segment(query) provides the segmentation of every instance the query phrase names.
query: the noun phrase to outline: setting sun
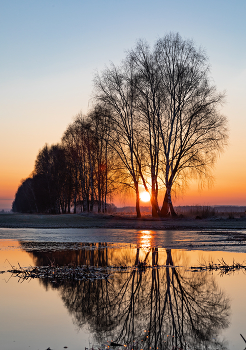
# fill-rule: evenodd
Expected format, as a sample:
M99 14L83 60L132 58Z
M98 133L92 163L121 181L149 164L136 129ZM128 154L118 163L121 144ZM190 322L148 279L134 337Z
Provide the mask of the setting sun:
M141 201L146 202L150 201L150 194L149 193L145 191L145 192L140 193L140 197Z

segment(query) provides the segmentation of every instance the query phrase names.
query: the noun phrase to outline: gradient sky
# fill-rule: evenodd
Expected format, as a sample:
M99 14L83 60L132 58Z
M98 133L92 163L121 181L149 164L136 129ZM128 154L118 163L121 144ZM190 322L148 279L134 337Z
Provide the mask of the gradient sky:
M175 199L174 204L211 204L246 205L246 47L245 43L246 29L246 0L191 1L141 0L55 0L12 0L0 2L0 196L0 208L9 209L21 179L28 177L32 171L37 153L46 144L58 143L68 124L79 111L86 113L90 105L93 77L96 71L100 71L111 61L117 64L124 58L126 50L131 49L139 38L145 38L150 44L171 31L180 33L183 38L193 39L196 45L205 48L211 66L211 75L219 91L226 91L226 103L221 112L229 118L230 138L228 147L217 163L214 171L215 183L212 188L199 192L197 184L193 183L183 196Z

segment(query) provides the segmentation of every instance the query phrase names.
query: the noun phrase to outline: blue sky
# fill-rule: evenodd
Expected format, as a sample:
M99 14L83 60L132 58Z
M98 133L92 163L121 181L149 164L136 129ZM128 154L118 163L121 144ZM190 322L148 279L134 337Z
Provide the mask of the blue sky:
M67 125L80 110L87 112L92 94L92 81L96 70L100 71L111 61L117 64L123 59L126 51L134 46L138 38L144 38L152 45L159 38L170 32L179 32L183 38L193 39L196 45L205 48L211 67L211 75L219 91L226 91L227 102L222 111L228 116L231 132L230 145L218 164L217 177L224 173L226 168L239 167L245 156L246 143L245 139L246 119L245 97L246 91L246 47L245 43L246 27L245 21L246 9L246 1L161 1L157 0L147 1L131 0L45 1L8 0L0 2L0 162L1 169L0 180L0 201L4 199L12 200L21 178L25 178L31 173L38 150L46 143L52 144L58 142ZM242 181L241 177L246 176L245 165L239 171L240 177L237 181Z

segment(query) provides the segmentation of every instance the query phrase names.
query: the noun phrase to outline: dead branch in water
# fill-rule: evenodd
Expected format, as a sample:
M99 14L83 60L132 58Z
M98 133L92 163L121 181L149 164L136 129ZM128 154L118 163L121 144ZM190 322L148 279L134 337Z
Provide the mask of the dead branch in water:
M50 279L54 282L69 280L85 280L108 279L114 272L130 272L134 270L137 270L144 273L148 269L159 269L167 267L170 268L177 268L180 266L166 265L147 265L145 261L144 261L132 266L120 265L122 266L114 266L98 267L86 265L74 266L76 265L59 266L55 264L55 261L50 261L50 266L37 266L21 267L18 262L19 267L18 268L14 266L6 259L12 268L6 271L2 271L2 273L8 272L17 277L22 281L30 279L38 278L43 279Z
M243 270L241 271L246 272L246 265L238 263L235 263L233 259L233 265L229 265L224 261L223 257L222 259L217 261L220 262L216 264L211 261L207 265L205 264L201 264L198 266L192 266L191 269L193 272L202 271L218 271L222 273L220 274L227 274L232 273L236 271Z
M19 268L14 267L10 270L6 271L12 273L15 277L19 277L20 281L37 278L44 279L49 279L53 282L68 280L86 280L107 279L110 274L104 269L99 267L79 266L73 267L75 266L60 266L62 267L50 266L32 267L22 268L19 264Z

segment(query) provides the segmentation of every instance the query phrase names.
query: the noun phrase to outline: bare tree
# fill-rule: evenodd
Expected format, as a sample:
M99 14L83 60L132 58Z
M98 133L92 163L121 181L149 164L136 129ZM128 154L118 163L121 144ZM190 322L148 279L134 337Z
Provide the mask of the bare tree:
M69 161L71 165L71 169L73 182L72 181L73 187L73 199L74 213L76 213L77 207L77 200L79 188L79 180L78 182L79 174L79 165L80 145L81 147L80 140L80 135L78 131L78 127L77 129L74 124L70 124L64 133L64 134L62 138L62 143L64 147L66 150ZM78 115L77 118L79 117Z
M223 149L226 144L228 136L226 125L227 119L219 113L218 109L223 102L224 95L217 92L215 86L211 84L209 76L209 68L206 55L201 49L196 49L192 41L188 40L183 40L179 34L170 34L157 41L154 51L155 60L158 67L157 71L160 75L162 84L161 89L163 97L163 104L162 113L158 115L161 139L161 150L163 154L164 162L162 171L166 188L166 193L161 211L161 215L167 215L169 209L173 216L175 214L172 203L171 196L172 187L180 178L184 178L198 176L201 178L208 177L218 155Z
M135 79L136 85L136 98L137 110L141 124L141 133L143 140L143 145L145 157L144 160L144 165L140 166L141 173L140 171L142 181L146 191L150 192L149 187L151 190L152 216L159 216L158 195L158 177L161 159L160 158L160 132L159 123L160 115L162 112L162 105L161 78L157 70L158 68L151 52L146 42L142 41L139 41L135 49L130 52L126 60L126 63L134 67L134 73L138 79ZM149 185L147 179L149 178L151 179ZM143 174L143 169L145 170L145 174Z
M97 104L89 114L88 117L92 130L94 134L95 143L96 165L96 184L97 190L98 212L107 212L107 198L108 194L112 189L109 177L109 172L111 165L112 160L110 156L111 154L109 144L110 126L110 112L106 109Z
M111 134L115 147L133 180L137 194L140 181L147 191L151 192L152 216L176 215L173 207L171 195L175 186L181 186L187 183L190 178L210 179L212 168L218 156L226 144L228 137L225 117L220 114L219 109L224 99L224 95L217 92L215 87L210 81L208 60L204 52L194 46L193 42L189 40L183 40L179 34L170 34L158 40L152 51L145 41L139 41L135 49L129 52L121 67L112 66L96 77L97 98L111 109L113 117L112 123L114 130ZM158 190L161 184L166 190L161 211L158 205Z
M108 195L114 191L115 186L112 186L111 176L112 158L109 145L110 115L108 110L98 105L97 104L86 117L80 113L76 117L74 122L69 125L62 138L62 142L70 160L72 166L73 178L74 212L76 212L76 208L78 201L82 206L84 211L93 211L94 203L98 204L98 212L106 212L107 208L107 201Z
M135 83L136 76L131 65L122 65L121 67L117 67L112 64L110 68L105 69L101 75L98 74L95 78L96 100L107 108L110 112L112 120L111 121L111 130L109 140L110 145L118 155L121 162L127 170L130 175L133 182L136 195L136 207L137 217L141 217L140 209L139 186L140 175L139 170L140 162L138 158L141 153L139 149L140 143L140 133L138 116L136 113L136 81Z
M218 110L223 101L224 95L216 92L216 88L210 83L209 74L209 68L205 53L200 49L196 49L192 41L182 39L179 34L170 34L158 40L152 53L146 41L139 41L135 49L129 53L128 59L135 68L135 73L138 77L137 86L138 110L142 118L142 129L146 130L147 150L149 157L149 164L152 182L152 198L158 213L157 197L158 193L157 186L157 178L161 179L165 185L166 192L161 210L158 215L164 216L168 214L175 215L171 197L173 185L182 182L186 182L191 177L210 178L212 168L218 155L223 149L228 138L226 124L226 118L221 115Z

